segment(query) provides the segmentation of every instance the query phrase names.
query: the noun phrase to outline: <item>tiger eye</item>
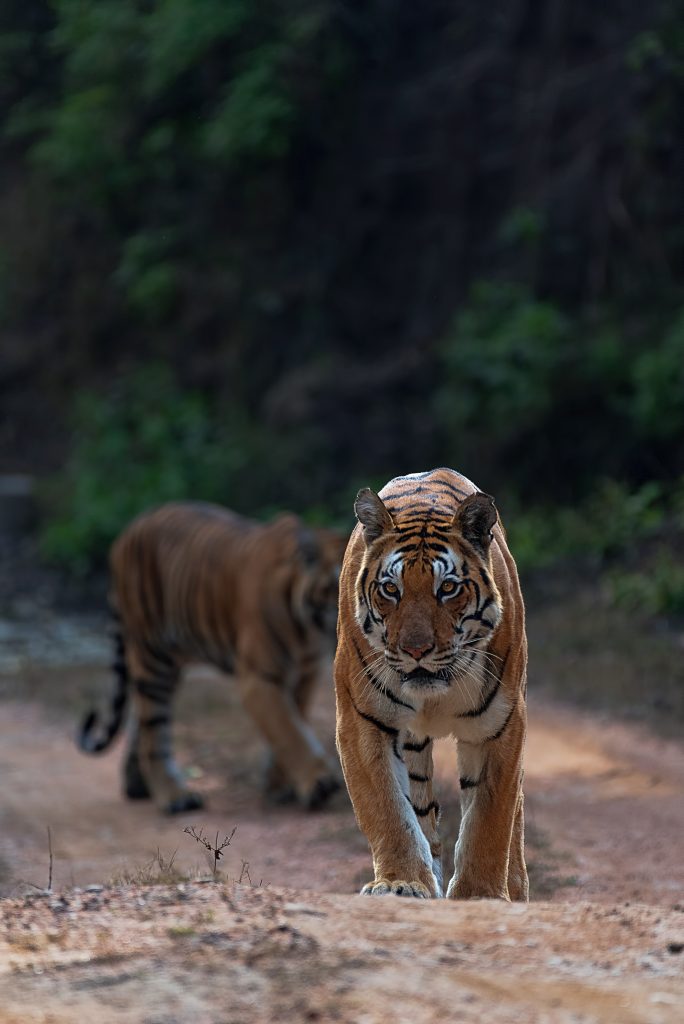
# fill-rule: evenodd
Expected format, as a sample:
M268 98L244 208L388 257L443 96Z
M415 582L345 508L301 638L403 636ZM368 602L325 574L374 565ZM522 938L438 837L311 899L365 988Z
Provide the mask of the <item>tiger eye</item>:
M399 591L397 585L391 582L384 583L384 590L389 594L395 594Z
M442 584L441 589L443 593L453 593L456 588L456 583L452 580L447 580Z

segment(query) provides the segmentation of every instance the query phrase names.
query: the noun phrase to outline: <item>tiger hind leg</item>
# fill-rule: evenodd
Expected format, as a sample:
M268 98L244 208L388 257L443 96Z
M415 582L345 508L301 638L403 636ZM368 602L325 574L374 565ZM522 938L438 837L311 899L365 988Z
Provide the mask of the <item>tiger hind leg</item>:
M124 787L127 795L133 799L142 797L145 788L160 809L170 815L202 808L203 804L201 796L186 787L182 772L173 758L171 727L172 723L172 702L179 678L179 667L171 656L149 647L131 645L126 648L132 685L132 693L137 725L124 767Z
M139 733L137 722L132 724L123 773L124 795L131 800L151 799L152 794L141 768L138 749Z

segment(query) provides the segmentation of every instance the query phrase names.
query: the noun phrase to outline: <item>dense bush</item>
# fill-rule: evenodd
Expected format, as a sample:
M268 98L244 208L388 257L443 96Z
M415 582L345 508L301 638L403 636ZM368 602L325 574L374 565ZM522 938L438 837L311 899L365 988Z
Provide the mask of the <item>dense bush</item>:
M542 550L549 507L584 508L604 478L625 481L625 495L639 495L648 480L668 484L684 472L683 356L684 202L684 0L588 2L559 5L399 0L340 5L321 0L253 4L243 0L8 0L0 14L0 305L0 437L9 438L20 454L0 452L6 468L44 458L53 468L70 444L67 425L74 392L96 392L79 423L61 493L80 495L71 514L61 504L48 547L70 558L91 558L124 514L172 494L213 495L217 443L227 451L226 500L254 513L283 503L338 516L358 485L434 464L453 464L520 513L523 542ZM109 488L98 445L118 444L121 473L144 428L121 428L124 367L168 364L175 390L159 384L164 427L143 454L147 469ZM616 527L605 517L601 545L611 547ZM55 447L43 443L47 421Z
M159 367L147 367L120 382L118 388L105 399L93 393L83 394L74 413L75 432L71 455L65 470L49 486L44 497L51 512L42 539L44 554L78 572L101 560L109 544L125 523L146 508L168 500L188 498L212 500L227 499L249 456L240 443L217 432L215 417L201 395L180 392L167 371Z

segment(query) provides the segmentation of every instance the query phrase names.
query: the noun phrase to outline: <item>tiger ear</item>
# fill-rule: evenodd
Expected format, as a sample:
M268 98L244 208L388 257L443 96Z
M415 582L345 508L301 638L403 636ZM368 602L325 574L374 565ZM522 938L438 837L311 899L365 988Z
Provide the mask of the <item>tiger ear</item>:
M454 517L452 525L459 531L463 538L473 545L481 554L487 555L492 539L492 529L498 518L494 500L491 496L478 491L464 499Z
M395 526L390 513L378 495L369 488L364 488L359 491L355 502L354 509L358 520L364 527L364 539L367 545L370 544L381 536L394 530Z

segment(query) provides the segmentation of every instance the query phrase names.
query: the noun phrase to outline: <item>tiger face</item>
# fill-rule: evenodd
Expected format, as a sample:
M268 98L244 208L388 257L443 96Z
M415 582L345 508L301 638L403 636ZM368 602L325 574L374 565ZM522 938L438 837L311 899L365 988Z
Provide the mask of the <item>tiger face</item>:
M444 690L467 671L476 654L492 637L502 617L502 602L491 572L489 549L497 516L492 498L479 492L464 499L456 512L432 508L428 514L395 511L393 516L377 494L364 488L357 497L356 514L364 528L365 552L356 586L356 617L371 647L383 654L385 666L397 674L404 685L416 689Z
M334 642L337 624L340 568L346 545L347 538L333 530L320 528L308 528L301 531L299 537L299 550L300 572L295 599L299 609L300 621L311 625L318 631L325 642Z

